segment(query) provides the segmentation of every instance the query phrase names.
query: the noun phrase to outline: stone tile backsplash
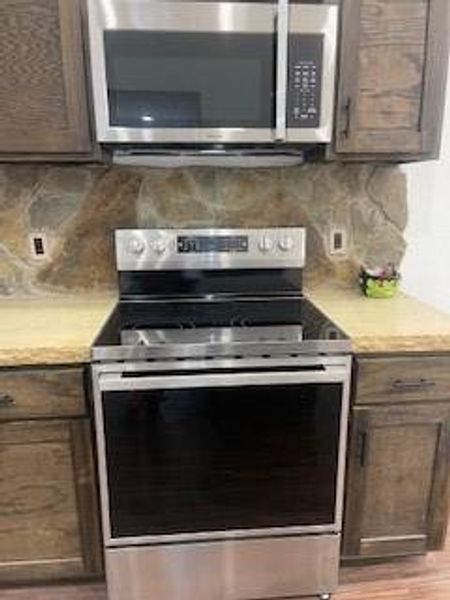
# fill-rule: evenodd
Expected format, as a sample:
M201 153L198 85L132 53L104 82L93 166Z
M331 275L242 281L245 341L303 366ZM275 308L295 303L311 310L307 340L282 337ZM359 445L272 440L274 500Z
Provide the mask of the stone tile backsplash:
M94 166L0 165L0 295L14 295L93 291L115 288L115 271L113 253L113 230L119 227L227 227L306 226L308 233L306 278L310 282L331 276L346 280L355 279L360 264L400 263L405 250L403 233L407 220L406 182L404 174L395 166L316 164L293 168L250 170L201 168L167 170ZM330 241L334 229L345 231L347 250L344 254L331 254ZM44 235L47 243L47 256L39 259L32 257L32 235Z

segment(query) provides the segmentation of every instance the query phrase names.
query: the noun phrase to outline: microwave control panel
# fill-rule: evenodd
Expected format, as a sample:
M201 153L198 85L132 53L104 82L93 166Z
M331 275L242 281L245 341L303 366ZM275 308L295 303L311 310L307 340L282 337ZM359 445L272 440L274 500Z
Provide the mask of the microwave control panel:
M288 105L287 124L289 128L316 128L320 127L322 83L323 49L324 37L320 34L291 34L289 45Z

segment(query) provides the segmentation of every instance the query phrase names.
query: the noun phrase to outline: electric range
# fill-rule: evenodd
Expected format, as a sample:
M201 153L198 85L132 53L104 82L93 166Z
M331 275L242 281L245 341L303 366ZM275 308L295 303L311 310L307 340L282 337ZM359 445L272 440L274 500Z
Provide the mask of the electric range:
M92 348L92 367L107 582L110 600L244 600L287 597L327 597L337 588L351 358L349 338L301 293L306 233L301 227L272 229L118 230L115 236L120 299Z

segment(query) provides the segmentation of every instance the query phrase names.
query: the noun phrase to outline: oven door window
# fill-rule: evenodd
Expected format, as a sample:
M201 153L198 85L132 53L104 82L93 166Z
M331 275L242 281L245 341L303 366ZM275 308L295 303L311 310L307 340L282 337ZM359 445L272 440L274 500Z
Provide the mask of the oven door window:
M103 393L103 402L110 511L112 537L191 533L224 530L334 524L342 384L308 384L283 386L123 392Z
M110 126L137 128L272 128L274 120L274 44L273 33L198 33L108 30L104 34L105 54Z

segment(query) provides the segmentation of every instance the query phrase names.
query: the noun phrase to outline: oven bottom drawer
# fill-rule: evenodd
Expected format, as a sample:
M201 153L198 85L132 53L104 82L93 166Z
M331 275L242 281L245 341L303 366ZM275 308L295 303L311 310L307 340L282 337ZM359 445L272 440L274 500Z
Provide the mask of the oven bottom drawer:
M109 600L248 600L319 595L333 592L337 589L340 535L327 535L179 544L159 546L133 547L106 550L106 565Z

